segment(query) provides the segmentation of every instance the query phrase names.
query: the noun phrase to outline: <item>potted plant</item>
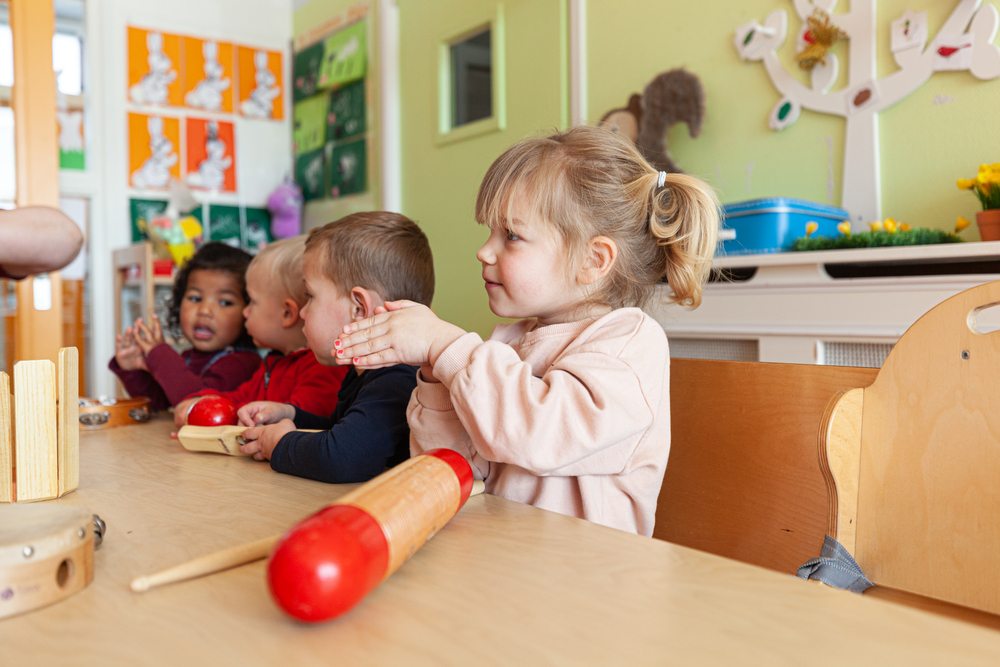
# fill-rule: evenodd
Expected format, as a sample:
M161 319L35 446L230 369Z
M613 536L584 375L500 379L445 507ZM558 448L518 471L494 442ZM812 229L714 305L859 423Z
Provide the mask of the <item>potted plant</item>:
M979 173L975 179L958 179L957 184L960 189L974 191L982 204L983 210L976 213L976 220L983 241L995 241L1000 240L1000 162L990 165L984 164L979 167Z

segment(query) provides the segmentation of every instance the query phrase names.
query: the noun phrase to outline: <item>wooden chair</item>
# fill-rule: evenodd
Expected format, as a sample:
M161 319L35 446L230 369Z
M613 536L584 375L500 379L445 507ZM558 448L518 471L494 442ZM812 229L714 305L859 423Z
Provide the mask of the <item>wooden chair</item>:
M672 443L670 456L658 503L653 537L791 574L806 560L817 556L828 528L828 492L816 453L820 426L832 398L843 390L872 384L878 369L823 366L672 359L671 364L671 405Z
M821 463L831 494L828 532L849 550L875 586L901 590L1000 615L1000 453L1000 332L983 334L976 325L978 312L1000 303L1000 281L973 288L944 301L921 318L899 340L872 383L841 393L832 403L823 421L820 442Z

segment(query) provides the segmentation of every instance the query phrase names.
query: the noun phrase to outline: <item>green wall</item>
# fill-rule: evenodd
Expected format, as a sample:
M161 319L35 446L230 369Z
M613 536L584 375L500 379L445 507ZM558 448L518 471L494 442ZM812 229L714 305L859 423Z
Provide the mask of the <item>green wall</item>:
M440 45L496 15L497 3L480 0L398 0L400 26L403 186L403 212L419 223L430 238L434 255L437 281L434 309L442 318L486 336L498 320L489 310L476 253L489 234L473 220L477 189L488 167L508 146L525 137L550 132L566 124L565 5L557 0L514 0L502 3L506 38L506 128L447 143L439 143L437 81Z
M608 109L623 106L632 92L640 92L657 73L682 65L701 77L707 92L707 118L700 138L691 140L684 125L675 126L668 136L673 157L682 167L712 184L725 202L772 196L790 196L839 205L845 120L804 110L798 122L778 133L768 128L768 116L780 97L760 62L740 62L732 43L735 28L756 19L762 23L769 12L782 8L789 14L789 35L780 53L790 70L798 70L793 61L796 34L801 24L790 0L716 0L708 4L633 0L624 13L622 3L609 0L588 0L588 114L596 122ZM978 205L973 195L956 189L956 178L974 176L980 163L1000 162L1000 125L990 122L1000 101L1000 79L980 82L967 72L939 72L908 98L880 115L883 215L918 226L951 228L959 215L972 219ZM922 1L882 0L879 4L879 77L897 69L889 48L889 24L906 10L928 11L931 40L956 5L958 0ZM841 80L836 89L846 84L847 43L839 43L834 50L841 59ZM830 139L835 196L828 198L828 182L831 171ZM968 240L979 240L974 227L962 234ZM934 104L937 97L955 99L947 104Z

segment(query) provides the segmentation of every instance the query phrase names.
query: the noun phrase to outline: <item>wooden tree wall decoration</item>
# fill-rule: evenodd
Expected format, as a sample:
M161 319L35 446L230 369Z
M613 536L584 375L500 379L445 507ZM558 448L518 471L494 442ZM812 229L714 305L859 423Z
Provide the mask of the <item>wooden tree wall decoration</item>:
M830 92L840 73L837 55L827 54L825 64L816 65L811 72L811 87L802 84L783 65L776 54L787 38L788 18L785 10L771 11L763 25L755 22L737 28L734 44L742 60L762 61L773 84L782 97L771 113L770 126L780 131L796 121L802 108L846 118L846 133L841 205L848 210L855 225L881 219L878 113L905 99L927 81L935 71L966 70L979 79L988 80L1000 76L1000 48L993 44L1000 25L1000 14L993 4L979 0L960 0L928 48L927 12L907 11L892 23L892 53L900 70L877 80L877 0L851 0L848 13L832 14L838 0L791 0L803 24L799 32L799 52L809 43L807 20L817 12L830 14L833 23L846 33L849 43L849 81L844 89Z

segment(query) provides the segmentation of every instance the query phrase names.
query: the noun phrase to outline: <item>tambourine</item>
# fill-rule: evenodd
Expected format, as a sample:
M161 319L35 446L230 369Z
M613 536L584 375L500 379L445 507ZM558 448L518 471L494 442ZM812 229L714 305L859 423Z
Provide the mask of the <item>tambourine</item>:
M23 504L19 505L0 505L0 618L22 613L60 601L82 590L93 580L94 564L94 549L103 537L105 525L97 516L80 508L58 505Z
M149 408L150 399L146 397L140 397L124 399L94 399L80 397L79 402L79 420L81 428L90 429L109 428L146 422L151 419L152 414Z

